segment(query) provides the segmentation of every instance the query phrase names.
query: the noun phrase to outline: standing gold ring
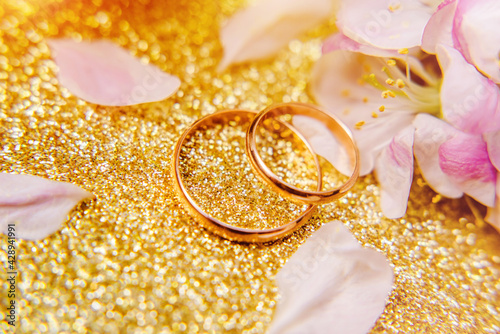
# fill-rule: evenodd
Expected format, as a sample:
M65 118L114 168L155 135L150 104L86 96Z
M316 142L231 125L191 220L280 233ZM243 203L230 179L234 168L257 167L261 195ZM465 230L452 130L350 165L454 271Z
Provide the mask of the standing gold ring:
M305 211L293 220L277 228L260 230L256 229L249 229L233 226L217 219L211 216L207 213L199 206L191 195L183 182L180 171L180 156L181 150L188 136L197 129L212 125L223 124L231 124L236 121L247 121L249 124L257 114L257 112L244 110L229 110L215 113L201 118L186 129L179 139L175 147L172 162L172 170L175 183L180 195L181 199L190 212L200 224L210 231L229 240L247 242L263 242L272 241L290 234L299 228L310 218L314 211L316 205L309 203ZM277 121L282 125L291 130L302 140L309 150L313 153L318 170L317 175L318 175L317 190L320 191L322 187L322 183L321 168L312 148L307 140L289 124Z
M359 174L360 165L359 162L359 152L349 129L339 120L335 117L323 111L312 105L299 103L284 103L268 107L259 113L254 119L247 132L246 141L246 145L247 155L250 160L253 170L267 183L274 189L286 198L308 204L321 204L331 202L343 196L354 184ZM321 121L331 132L345 148L353 167L352 173L348 180L342 186L332 189L324 191L320 189L317 191L312 191L300 189L282 180L267 167L258 152L256 142L256 132L258 127L267 119L276 119L284 115L288 115L292 116L296 115L307 116Z

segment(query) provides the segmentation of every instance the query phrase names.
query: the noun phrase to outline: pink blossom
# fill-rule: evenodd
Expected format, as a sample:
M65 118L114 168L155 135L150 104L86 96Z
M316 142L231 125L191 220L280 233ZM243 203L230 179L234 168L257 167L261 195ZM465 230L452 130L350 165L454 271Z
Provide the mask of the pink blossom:
M440 45L436 49L438 62L431 56L401 55L389 50L382 50L350 40L344 35L330 37L325 50L330 51L318 61L313 72L311 87L317 101L339 117L352 129L361 153L361 174L366 174L374 170L381 186L381 207L387 217L394 218L402 216L405 212L413 173L413 153L427 183L439 193L454 198L467 194L487 206L493 207L495 203L496 164L492 163L500 158L498 145L492 136L500 129L500 90L492 81L482 75L455 49ZM345 170L345 158L331 161L340 171Z

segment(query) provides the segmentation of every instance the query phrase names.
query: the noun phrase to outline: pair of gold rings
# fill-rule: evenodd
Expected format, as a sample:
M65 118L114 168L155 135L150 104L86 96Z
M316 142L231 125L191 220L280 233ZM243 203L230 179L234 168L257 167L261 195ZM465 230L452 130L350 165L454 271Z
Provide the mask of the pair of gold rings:
M263 242L272 241L290 234L303 225L312 215L317 205L331 202L343 196L354 184L359 174L359 153L350 130L338 119L312 105L299 103L284 103L271 106L258 113L254 111L242 110L230 110L217 112L200 119L187 128L179 139L175 147L172 162L172 167L175 183L181 198L189 211L203 227L216 234L230 240L245 242ZM237 227L221 221L207 214L196 202L189 192L182 180L180 170L180 157L181 149L189 135L200 128L220 124L230 124L235 121L248 121L250 125L247 131L246 140L246 152L253 170L259 177L273 189L286 198L299 203L308 205L306 209L300 216L289 222L276 228L259 230ZM286 128L292 130L306 145L309 150L314 154L314 149L305 137L289 123L279 120L282 115L303 115L321 121L335 137L345 150L353 167L351 175L347 181L339 187L328 190L322 190L322 175L320 165L315 154L318 171L317 191L300 189L280 179L264 162L258 151L256 142L257 130L260 126L264 126L266 120L270 119L277 120L280 126L276 131L282 131Z

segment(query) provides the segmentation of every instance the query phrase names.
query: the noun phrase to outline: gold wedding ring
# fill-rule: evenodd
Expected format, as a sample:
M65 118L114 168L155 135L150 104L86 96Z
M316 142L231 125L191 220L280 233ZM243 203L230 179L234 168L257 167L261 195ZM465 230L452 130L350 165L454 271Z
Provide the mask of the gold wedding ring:
M284 103L271 106L260 112L254 119L247 132L246 143L247 154L254 171L261 177L261 179L286 198L308 204L322 204L331 202L343 196L354 184L359 174L360 165L359 162L359 152L349 129L339 120L335 117L323 111L312 105L299 103ZM300 189L282 180L267 167L260 156L256 146L256 132L259 126L267 119L276 119L284 115L288 115L292 116L296 115L307 116L318 120L322 122L345 148L353 169L352 173L348 180L342 185L336 188L324 191L312 191Z
M184 131L176 144L172 161L172 169L176 187L183 202L189 211L203 227L220 236L230 240L244 242L263 242L272 241L290 234L303 225L312 215L317 205L330 202L343 196L354 184L359 174L359 153L349 129L336 118L312 105L297 103L285 103L269 107L259 113L246 110L230 110L218 112L201 118ZM248 129L246 139L246 151L252 168L259 177L287 199L307 205L306 210L292 221L276 228L259 230L237 227L224 222L211 216L200 207L191 195L183 182L180 171L180 158L181 150L189 135L197 130L218 125L234 124L242 121L251 123ZM317 168L317 190L313 191L300 189L282 180L267 167L257 150L256 137L257 129L262 126L272 131L280 132L289 129L299 137L313 154ZM353 167L353 172L347 181L341 187L322 191L322 174L320 165L314 150L306 138L290 124L279 118L285 115L293 116L298 115L311 117L322 122L335 136L345 149ZM277 127L269 127L265 122L270 119L274 120Z
M202 209L196 202L187 189L182 179L180 171L180 155L182 147L189 135L200 128L215 126L218 124L224 125L243 121L250 123L258 112L243 110L229 110L214 113L198 120L185 130L179 139L175 147L172 163L173 174L176 187L179 192L181 199L189 211L196 219L200 224L210 231L229 240L245 242L263 242L272 241L290 234L302 226L310 218L314 211L317 205L309 204L304 212L290 222L276 228L259 230L257 229L249 229L233 226L211 216ZM290 125L282 123L285 127L290 129L304 142L309 150L314 153L311 147L305 138ZM317 159L315 160L318 170L318 181L317 186L318 192L322 187L322 181L320 165Z

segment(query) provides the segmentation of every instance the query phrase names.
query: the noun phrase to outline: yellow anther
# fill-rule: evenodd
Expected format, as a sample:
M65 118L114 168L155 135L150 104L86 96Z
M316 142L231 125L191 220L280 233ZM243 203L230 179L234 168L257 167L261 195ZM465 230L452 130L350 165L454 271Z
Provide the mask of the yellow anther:
M401 89L405 87L405 84L403 80L401 79L397 79L396 83L397 87Z
M373 118L378 118L379 116L376 112L372 112L372 114L371 114Z
M401 4L397 3L399 4L390 5L388 6L388 10L391 12L395 12L397 10L401 7Z
M364 103L367 103L368 102L368 98L366 97L364 97L363 100Z
M389 78L387 80L386 78L386 82L385 80L386 84L387 84L391 86L393 86L395 82L393 79Z
M360 130L365 123L365 121L359 121L361 122L357 122L355 125L355 128L358 130Z
M342 91L341 92L341 96L346 97L348 97L350 95L350 91L347 89Z
M385 110L385 106L383 105L382 104L379 108L380 113L381 112L384 112Z
M381 95L384 98L392 97L395 98L396 96L394 92L390 90L385 90L387 91L383 91Z
M436 195L432 198L432 203L437 203L441 201L442 197L442 196L438 194Z
M410 51L406 48L402 48L398 50L398 53L401 54L408 54L409 52Z
M392 59L388 59L390 60L387 60L387 64L390 66L394 66L396 65L396 61Z

